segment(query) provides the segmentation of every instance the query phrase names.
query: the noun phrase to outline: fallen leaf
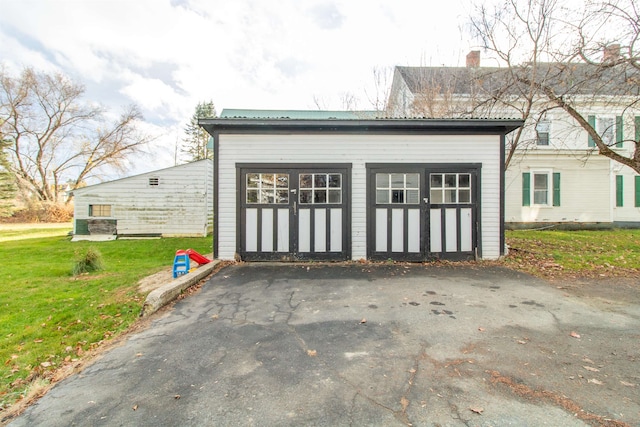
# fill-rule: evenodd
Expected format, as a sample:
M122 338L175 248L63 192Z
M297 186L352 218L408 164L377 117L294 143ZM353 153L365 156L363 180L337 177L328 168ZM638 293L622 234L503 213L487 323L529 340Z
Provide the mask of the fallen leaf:
M590 359L586 357L582 359L582 361L587 363L594 364L594 362Z
M45 340L39 338L37 339L36 340L35 338L34 343L41 343Z
M485 328L480 327L479 326L478 331L483 332L485 331Z
M520 344L527 344L527 341L521 340L516 341Z
M307 350L307 352L308 356L312 357L316 357L317 355L317 351L315 350Z
M211 316L211 319L216 320L220 317L219 316L218 314L215 314Z
M360 324L365 324L367 322L366 318L363 318L360 322Z
M135 353L137 354L134 356L139 357L143 356L143 353Z
M583 368L589 371L594 372L599 372L599 369L589 366L583 366Z
M138 405L137 404L133 406L132 408L135 412L138 408Z
M410 402L403 396L400 401L403 411L405 411L407 407L408 407Z
M175 399L177 400L181 398L181 395L177 394L174 396L174 400Z
M42 362L40 365L45 368L50 367L52 365L51 362Z
M581 337L577 332L573 331L569 334L569 335L574 338L581 338Z
M635 384L623 381L620 381L621 384L628 387L633 387L637 386Z
M473 406L469 408L471 411L477 414L482 414L484 410L482 407L475 407Z
M590 379L589 378L588 383L592 383L597 385L601 385L604 384L600 381L596 379Z

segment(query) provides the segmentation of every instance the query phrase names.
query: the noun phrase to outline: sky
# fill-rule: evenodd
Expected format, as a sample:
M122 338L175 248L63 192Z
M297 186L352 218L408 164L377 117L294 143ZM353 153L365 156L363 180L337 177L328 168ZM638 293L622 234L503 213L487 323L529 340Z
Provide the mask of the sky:
M184 128L199 101L213 101L219 114L224 108L263 109L344 109L346 97L355 97L357 103L351 108L372 109L376 98L382 98L390 85L393 67L429 65L463 66L468 52L479 47L464 28L471 10L470 0L247 0L0 0L0 62L12 73L26 66L47 72L61 72L86 86L85 100L102 104L116 117L126 105L138 104L145 119L140 128L156 137L144 162L134 163L125 176L175 165L175 146L184 136ZM383 76L381 88L375 89L374 69Z

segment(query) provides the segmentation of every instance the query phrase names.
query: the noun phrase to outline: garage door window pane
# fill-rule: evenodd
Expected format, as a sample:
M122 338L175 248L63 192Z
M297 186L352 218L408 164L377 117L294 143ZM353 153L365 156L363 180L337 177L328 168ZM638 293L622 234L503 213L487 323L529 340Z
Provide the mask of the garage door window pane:
M389 202L389 191L387 190L377 190L376 193L376 203L381 204L388 204Z
M341 197L341 190L335 190L331 189L333 190L329 190L329 203L335 204L339 204L342 202Z
M299 198L299 202L302 204L308 204L312 203L313 199L312 198L312 191L310 190L301 190L300 193Z
M379 173L377 174L376 175L376 187L379 188L389 188L389 174L385 174Z
M300 188L312 188L312 175L306 174L302 175L300 175L299 182Z
M276 184L277 188L288 188L288 175L284 174L279 174L277 175L276 176Z
M258 194L259 194L258 190L247 190L247 203L258 203Z

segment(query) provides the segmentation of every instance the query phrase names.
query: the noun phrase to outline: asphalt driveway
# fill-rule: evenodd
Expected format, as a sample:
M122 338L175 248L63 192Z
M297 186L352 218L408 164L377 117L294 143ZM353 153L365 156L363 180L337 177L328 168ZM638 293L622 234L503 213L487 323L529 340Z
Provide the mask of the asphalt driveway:
M531 277L492 267L400 265L301 265L243 264L223 268L198 292L156 317L149 328L130 337L123 345L108 352L81 373L62 381L10 426L134 426L194 426L253 425L257 426L466 425L490 426L553 425L640 425L640 305L574 296Z

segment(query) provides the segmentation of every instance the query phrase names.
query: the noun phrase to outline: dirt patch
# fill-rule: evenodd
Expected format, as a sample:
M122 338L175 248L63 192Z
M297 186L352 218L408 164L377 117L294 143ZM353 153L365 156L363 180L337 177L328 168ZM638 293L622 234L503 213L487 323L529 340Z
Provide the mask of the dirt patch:
M173 280L172 273L172 267L168 267L152 275L148 276L144 278L138 282L138 293L144 294L148 293L169 282Z

